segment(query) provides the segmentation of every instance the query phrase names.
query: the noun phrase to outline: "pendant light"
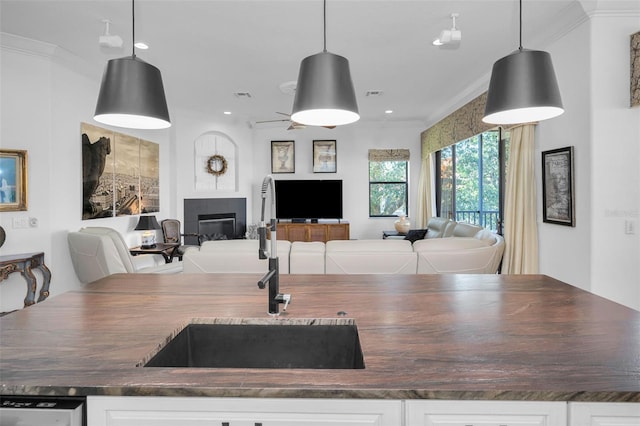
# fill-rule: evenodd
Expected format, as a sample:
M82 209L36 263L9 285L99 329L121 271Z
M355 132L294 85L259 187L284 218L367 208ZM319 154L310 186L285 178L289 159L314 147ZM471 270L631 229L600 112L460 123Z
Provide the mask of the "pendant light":
M95 112L94 119L98 122L118 127L142 129L163 129L171 126L164 90L161 74L158 68L136 57L135 52L135 9L134 0L132 0L132 56L109 60L104 72Z
M335 126L353 123L360 118L348 61L345 57L328 52L326 48L326 0L322 2L324 7L324 48L322 52L305 58L301 62L291 118L296 123L313 126Z
M496 61L493 67L488 92L484 116L482 121L493 124L515 124L539 121L548 119L558 116L564 112L561 98L550 54L548 52L522 49L522 0L520 0L520 40L519 49L511 54Z

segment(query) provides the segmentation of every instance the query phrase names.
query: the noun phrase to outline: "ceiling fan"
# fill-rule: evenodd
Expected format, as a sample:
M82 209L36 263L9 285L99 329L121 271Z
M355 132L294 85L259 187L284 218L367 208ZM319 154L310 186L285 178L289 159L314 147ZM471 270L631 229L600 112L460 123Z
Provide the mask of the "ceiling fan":
M264 123L277 122L287 122L287 120L290 124L287 130L291 130L302 129L306 128L306 125L292 121L290 117L292 115L290 114L279 112L275 112L278 114L288 117L287 119L270 120L262 121L256 121L256 124ZM326 128L331 129L335 128L337 126L321 126Z

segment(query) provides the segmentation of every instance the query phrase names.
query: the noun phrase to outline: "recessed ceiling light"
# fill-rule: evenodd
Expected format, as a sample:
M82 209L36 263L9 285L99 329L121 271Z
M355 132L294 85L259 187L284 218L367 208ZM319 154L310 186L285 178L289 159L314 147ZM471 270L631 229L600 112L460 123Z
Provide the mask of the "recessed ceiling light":
M140 41L138 43L137 41L134 45L137 49L146 50L150 47L145 43Z
M388 109L390 110L385 110L385 114L392 114L393 112L393 110Z
M226 115L230 115L233 113L230 111L224 111L223 114Z
M247 98L247 99L252 97L252 95L248 92L234 92L234 96L235 96L239 98Z

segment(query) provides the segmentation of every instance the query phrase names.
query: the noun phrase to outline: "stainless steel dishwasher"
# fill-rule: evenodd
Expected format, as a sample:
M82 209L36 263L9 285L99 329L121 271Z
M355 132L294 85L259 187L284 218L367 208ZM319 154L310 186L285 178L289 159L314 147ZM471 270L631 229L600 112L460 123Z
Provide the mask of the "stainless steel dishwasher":
M84 426L86 417L85 408L85 398L81 397L59 397L55 398L45 397L34 397L0 396L0 426Z

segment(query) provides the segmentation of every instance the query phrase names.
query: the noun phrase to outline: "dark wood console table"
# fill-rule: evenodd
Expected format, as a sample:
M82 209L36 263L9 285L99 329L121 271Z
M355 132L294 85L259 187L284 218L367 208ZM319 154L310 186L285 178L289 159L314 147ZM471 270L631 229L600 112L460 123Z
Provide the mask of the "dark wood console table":
M303 241L307 242L316 241L326 242L330 240L346 240L350 239L350 231L348 222L334 223L297 223L281 222L277 224L277 240L287 240L292 242L297 241Z
M129 250L132 256L135 256L139 254L161 254L164 258L166 263L172 263L173 257L175 256L177 248L181 245L178 243L156 243L154 248L142 248L141 246L130 248Z
M44 262L44 253L41 252L37 253L30 253L0 256L0 281L6 279L11 273L20 272L27 282L27 295L23 302L25 307L35 304L35 295L37 287L37 281L35 276L32 271L34 269L39 269L43 276L43 282L37 302L45 300L49 295L49 288L51 277L51 273Z

